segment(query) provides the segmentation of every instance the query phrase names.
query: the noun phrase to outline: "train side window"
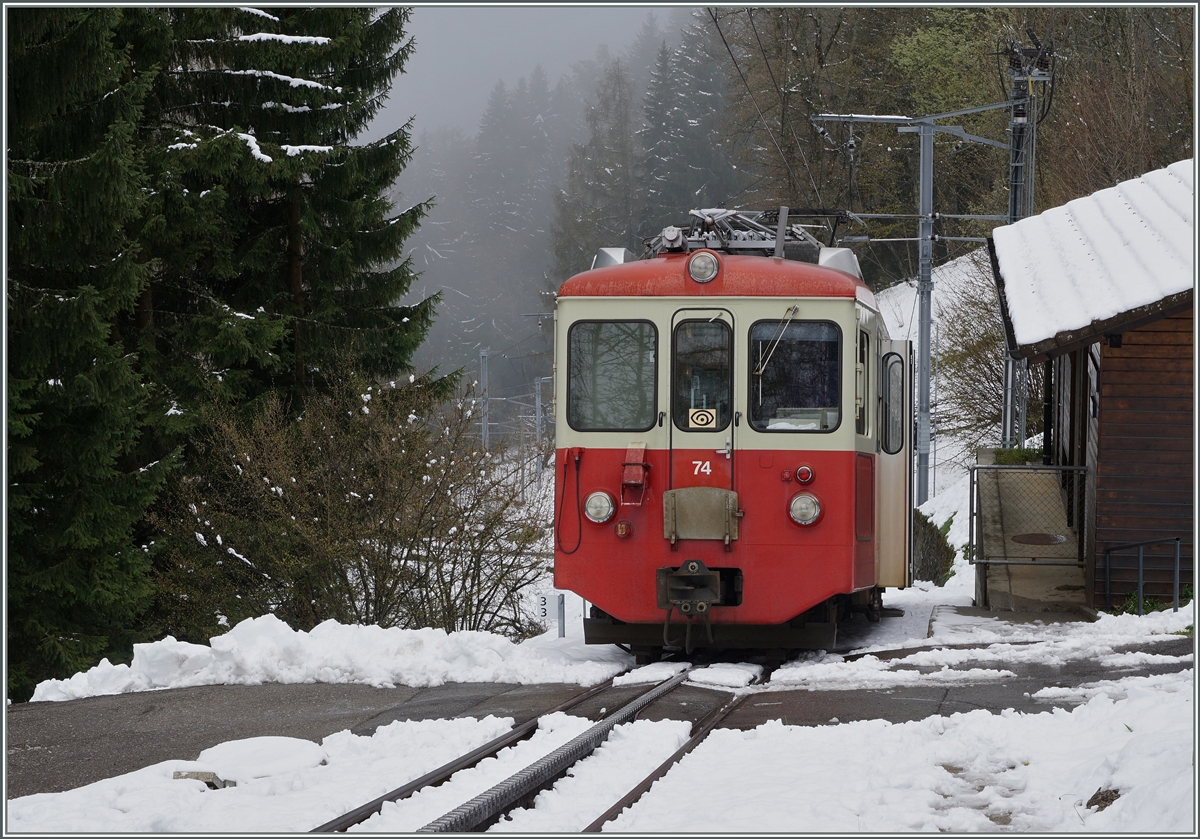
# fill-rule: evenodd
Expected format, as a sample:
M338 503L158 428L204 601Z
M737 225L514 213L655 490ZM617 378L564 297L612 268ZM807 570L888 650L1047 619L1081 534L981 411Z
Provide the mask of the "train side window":
M869 385L869 360L870 356L869 345L869 335L865 332L859 331L858 352L856 364L855 416L856 420L856 434L867 435L869 431L867 403L867 397Z
M895 353L889 353L883 359L883 373L882 438L881 442L883 450L886 454L897 454L903 447L905 435L904 412L905 389L904 384L904 365L902 357Z
M674 337L672 412L674 425L682 431L720 431L730 423L732 395L732 331L728 324L719 320L706 321L685 321L677 326Z
M750 386L748 418L751 427L757 431L826 432L836 429L840 423L840 331L836 324L823 321L793 321L786 323L773 320L755 323L750 330Z
M656 385L657 331L652 323L645 321L580 321L571 325L568 336L567 420L572 429L583 431L646 431L653 427L657 419Z

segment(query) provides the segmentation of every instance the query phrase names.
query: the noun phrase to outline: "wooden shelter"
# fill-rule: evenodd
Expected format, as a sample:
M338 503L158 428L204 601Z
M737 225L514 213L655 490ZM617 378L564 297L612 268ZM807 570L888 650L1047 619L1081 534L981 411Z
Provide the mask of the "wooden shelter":
M1045 366L1045 463L1088 468L1082 520L1070 523L1084 546L1086 590L1094 607L1119 606L1137 587L1138 547L1112 551L1113 547L1164 539L1143 547L1145 595L1169 604L1173 590L1175 538L1179 538L1181 584L1191 586L1194 550L1194 281L1193 160L1187 160L995 231L989 245L1010 353ZM1030 395L1029 412L1037 410L1036 395Z

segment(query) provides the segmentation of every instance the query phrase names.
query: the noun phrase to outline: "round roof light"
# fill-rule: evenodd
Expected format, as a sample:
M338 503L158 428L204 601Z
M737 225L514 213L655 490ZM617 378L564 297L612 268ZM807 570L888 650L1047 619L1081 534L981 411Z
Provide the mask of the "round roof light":
M589 494L585 500L584 507L585 514L590 521L599 524L603 523L611 519L615 511L615 503L613 498L605 492L599 491Z
M802 493L793 497L789 505L789 514L796 523L802 525L811 525L819 518L821 510L819 501L814 495Z
M688 271L691 278L697 282L702 283L710 282L717 274L719 265L715 255L707 251L699 251L688 260Z

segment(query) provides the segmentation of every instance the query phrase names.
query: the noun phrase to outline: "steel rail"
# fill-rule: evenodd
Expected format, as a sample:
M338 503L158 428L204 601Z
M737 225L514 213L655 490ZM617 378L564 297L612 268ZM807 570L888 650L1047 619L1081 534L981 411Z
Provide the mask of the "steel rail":
M478 829L494 820L521 801L547 786L564 774L569 767L593 752L607 737L612 728L630 718L647 705L684 682L688 674L684 671L636 698L567 743L481 794L419 829L417 833L469 832Z
M313 833L342 832L380 812L384 803L406 799L422 788L440 785L456 772L469 768L509 746L530 737L536 730L541 716L568 710L610 688L613 684L610 680L562 703L543 714L517 726L505 734L450 762L406 784L309 831Z
M620 800L581 831L587 833L600 832L604 824L615 818L625 809L635 803L658 780L662 777L680 760L706 738L713 728L733 711L750 693L730 697L726 702L697 723L689 740Z
M684 682L688 674L684 672L640 695L565 745L479 796L422 828L417 832L464 832L478 830L561 777L570 766L595 750L614 726L629 719L649 704ZM533 735L541 716L568 710L612 687L611 680L587 691L516 727L509 732L450 762L376 799L309 831L313 833L341 832L381 811L383 803L404 800L423 788L442 784L457 772L471 767L511 745ZM699 720L693 727L689 740L617 803L582 831L595 832L638 799L676 763L692 750L750 694L734 696ZM930 647L894 648L847 656L853 658L891 652L914 653Z

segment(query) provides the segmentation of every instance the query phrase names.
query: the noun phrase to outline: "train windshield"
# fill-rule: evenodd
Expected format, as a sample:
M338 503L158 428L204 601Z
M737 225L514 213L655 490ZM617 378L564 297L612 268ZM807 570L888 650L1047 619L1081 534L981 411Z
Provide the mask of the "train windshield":
M686 431L720 431L728 425L731 413L732 391L731 371L732 331L726 323L718 320L705 321L688 321L679 325L675 332L673 394L673 419L677 428Z
M584 431L643 431L652 428L657 417L656 392L656 354L657 332L652 323L641 321L582 321L571 325L568 338L568 357L567 420L572 429Z
M765 321L754 324L750 334L750 402L748 414L751 427L760 431L830 431L840 423L840 374L839 357L840 331L836 325L827 321Z

